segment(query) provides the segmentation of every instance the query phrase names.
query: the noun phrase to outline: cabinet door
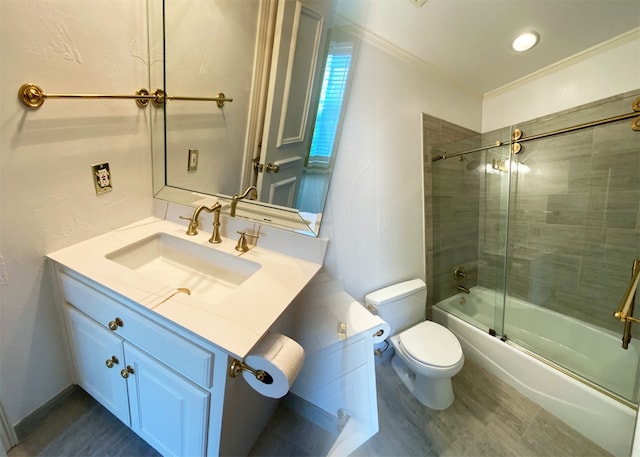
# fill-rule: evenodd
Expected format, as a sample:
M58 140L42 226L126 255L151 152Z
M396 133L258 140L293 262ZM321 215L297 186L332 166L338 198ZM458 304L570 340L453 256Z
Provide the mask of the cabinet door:
M77 382L82 388L123 422L130 426L128 400L126 380L121 376L120 372L124 365L123 339L112 333L70 305L65 305L66 312L73 342L72 347L76 370Z
M205 455L207 430L207 421L209 405L209 392L197 386L137 348L125 342L126 364L132 368L128 378L131 418L131 428L164 455L187 456Z

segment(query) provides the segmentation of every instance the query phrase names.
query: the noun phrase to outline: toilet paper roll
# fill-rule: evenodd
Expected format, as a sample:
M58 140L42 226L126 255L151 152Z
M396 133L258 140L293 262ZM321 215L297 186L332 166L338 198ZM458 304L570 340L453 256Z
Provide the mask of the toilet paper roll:
M389 324L377 315L374 315L357 302L353 302L350 306L347 324L347 334L352 335L366 331L372 334L374 344L384 341L390 334L390 328Z
M269 333L257 344L245 358L244 362L255 370L262 370L269 374L273 380L272 384L267 384L259 380L251 373L247 371L242 372L243 377L248 384L259 393L269 398L281 398L287 393L298 375L304 362L304 349L295 341L283 335L276 333Z

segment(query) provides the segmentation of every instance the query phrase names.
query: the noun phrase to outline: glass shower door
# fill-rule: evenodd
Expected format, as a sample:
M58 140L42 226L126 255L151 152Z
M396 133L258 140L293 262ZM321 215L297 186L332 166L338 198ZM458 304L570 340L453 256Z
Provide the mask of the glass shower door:
M506 270L505 333L508 339L613 394L634 403L638 401L636 386L640 341L633 340L626 351L621 348L622 323L612 317L627 287L633 258L640 258L640 133L632 130L628 121L619 121L523 142L523 152L513 156L511 165ZM524 138L628 112L634 96L616 98L606 103L598 103L518 126L524 133Z
M431 155L435 158L432 169L433 255L433 286L431 292L435 304L446 311L487 332L501 333L503 323L506 238L507 229L508 183L501 176L509 157L509 147L510 129L506 128L487 134L477 135L434 149Z

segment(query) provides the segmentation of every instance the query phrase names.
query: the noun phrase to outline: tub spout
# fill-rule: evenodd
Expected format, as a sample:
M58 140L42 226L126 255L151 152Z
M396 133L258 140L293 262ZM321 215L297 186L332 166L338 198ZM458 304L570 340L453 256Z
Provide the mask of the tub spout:
M466 287L462 285L458 285L457 288L460 291L466 294L470 294L470 290Z

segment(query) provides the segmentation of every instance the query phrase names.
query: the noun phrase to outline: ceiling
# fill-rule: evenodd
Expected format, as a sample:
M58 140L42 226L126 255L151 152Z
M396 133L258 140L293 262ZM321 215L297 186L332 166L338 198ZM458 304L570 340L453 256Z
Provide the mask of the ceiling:
M477 94L484 94L594 46L635 29L640 36L640 0L427 0L420 8L414 4L415 0L369 0L364 25L371 32L429 63ZM534 48L524 53L517 53L511 49L511 42L520 32L536 30L542 38Z

